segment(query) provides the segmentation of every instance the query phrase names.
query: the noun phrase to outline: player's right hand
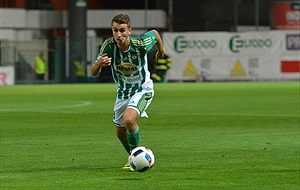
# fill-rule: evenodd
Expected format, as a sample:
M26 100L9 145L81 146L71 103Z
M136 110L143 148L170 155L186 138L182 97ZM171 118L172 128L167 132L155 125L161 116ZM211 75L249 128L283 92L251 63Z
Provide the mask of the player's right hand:
M108 57L106 52L105 54L103 54L100 58L98 62L99 62L100 67L102 67L109 66L111 63L111 58Z

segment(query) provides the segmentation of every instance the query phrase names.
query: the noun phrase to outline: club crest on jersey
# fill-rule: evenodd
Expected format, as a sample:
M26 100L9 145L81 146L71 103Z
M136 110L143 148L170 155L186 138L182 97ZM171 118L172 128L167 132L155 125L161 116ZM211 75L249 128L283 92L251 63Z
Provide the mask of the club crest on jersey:
M135 65L131 63L124 63L120 65L118 65L116 66L118 71L119 71L125 75L131 75L135 73L138 69L139 68Z

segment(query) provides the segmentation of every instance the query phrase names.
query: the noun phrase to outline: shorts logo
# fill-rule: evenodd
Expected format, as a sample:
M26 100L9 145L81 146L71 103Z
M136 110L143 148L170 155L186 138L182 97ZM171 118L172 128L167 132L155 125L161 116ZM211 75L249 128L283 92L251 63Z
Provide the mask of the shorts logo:
M137 66L133 64L128 62L129 63L124 63L120 65L118 65L116 66L118 71L119 71L125 75L129 76L135 73L138 69L138 67Z

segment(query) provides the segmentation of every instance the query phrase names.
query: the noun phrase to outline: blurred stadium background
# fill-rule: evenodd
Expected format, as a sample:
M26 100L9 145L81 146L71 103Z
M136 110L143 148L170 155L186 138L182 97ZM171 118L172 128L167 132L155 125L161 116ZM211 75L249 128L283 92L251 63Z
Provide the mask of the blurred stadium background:
M111 35L110 24L112 17L119 13L128 13L132 20L133 36L139 36L149 29L156 28L162 34L166 49L173 61L171 69L167 73L167 82L178 81L224 81L239 80L243 81L262 80L299 80L300 70L300 1L287 0L158 0L5 0L0 0L0 61L0 84L4 85L28 83L76 83L74 64L76 57L80 56L86 68L86 74L82 82L88 83L107 82L112 82L110 70L105 69L99 78L92 78L89 73L89 69L95 58L104 39ZM34 60L40 51L44 51L48 65L48 70L45 81L36 81L34 70ZM149 53L149 65L153 64L153 54ZM236 50L230 46L236 44L235 48L245 48ZM204 49L209 45L213 47L209 50ZM175 43L181 46L173 47Z

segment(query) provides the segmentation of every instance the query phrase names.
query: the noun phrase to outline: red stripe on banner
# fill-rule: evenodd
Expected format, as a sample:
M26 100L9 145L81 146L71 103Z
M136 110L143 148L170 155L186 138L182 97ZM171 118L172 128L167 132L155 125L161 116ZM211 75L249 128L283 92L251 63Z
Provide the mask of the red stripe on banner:
M300 72L300 60L298 61L282 61L281 64L281 72L285 73L296 72Z

